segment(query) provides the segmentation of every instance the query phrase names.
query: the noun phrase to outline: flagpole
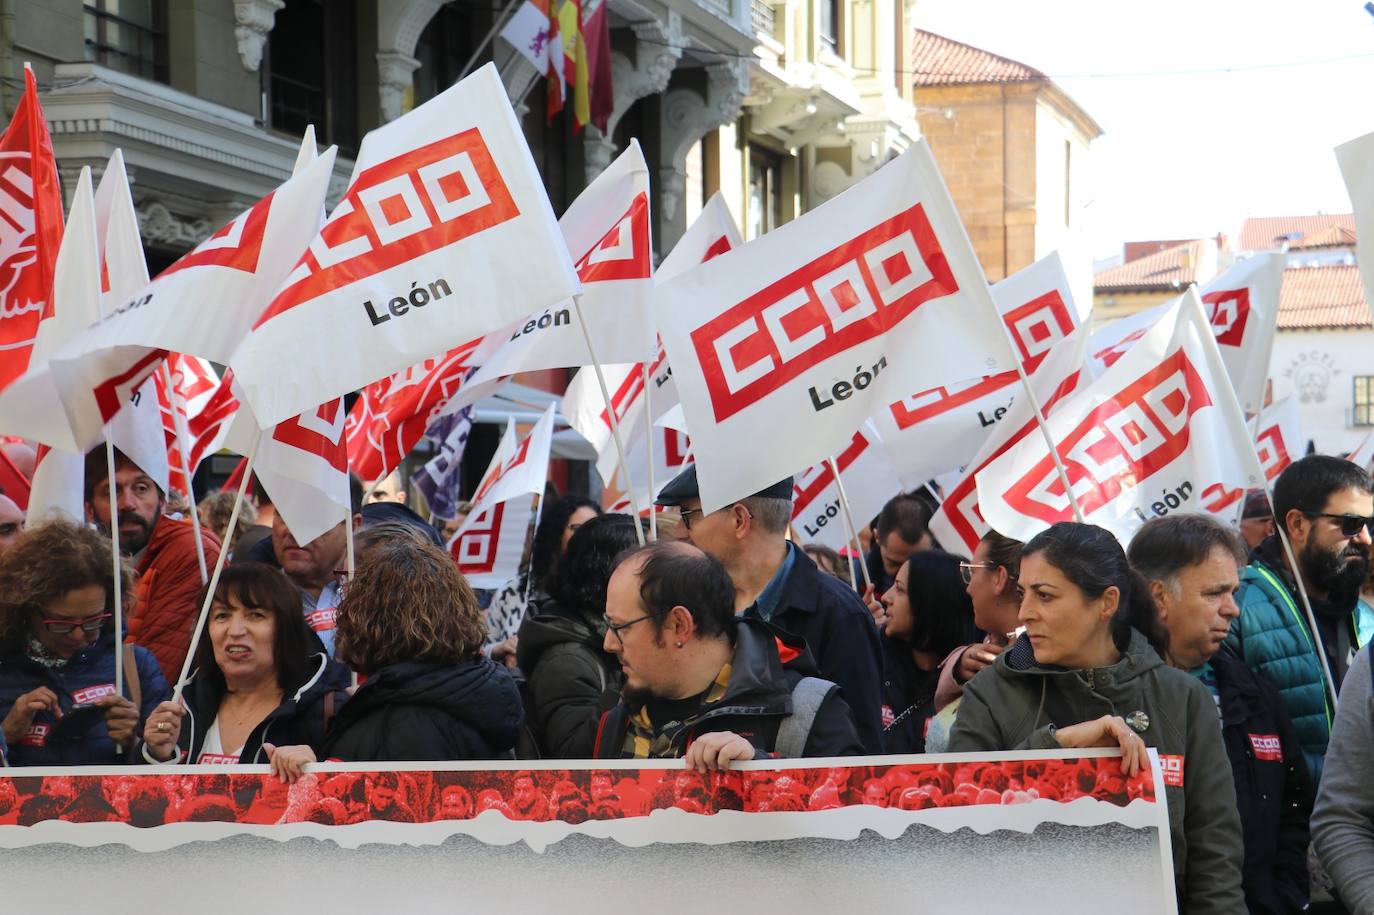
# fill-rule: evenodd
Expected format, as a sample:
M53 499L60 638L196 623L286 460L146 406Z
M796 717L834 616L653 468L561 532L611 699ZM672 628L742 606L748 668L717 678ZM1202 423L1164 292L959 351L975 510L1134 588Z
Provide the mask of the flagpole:
M542 507L544 499L544 490L541 490L536 496L536 505L534 517L534 529L536 536L542 515ZM523 595L523 603L528 608L530 584L533 576L532 574L533 548L531 548L530 557L530 563L525 578L525 585Z
M514 12L526 0L510 0L480 43L463 68L455 81L460 81L467 76L479 59Z
M208 615L229 551L228 549L220 549L193 632L188 652L173 691L172 702L180 700L194 660L198 643L203 633ZM227 530L233 530L238 522L247 485L252 473L252 467L262 434L260 428L254 434L229 520Z
M106 425L105 434L108 480L109 513L113 562L113 613L115 656L115 696L122 696L124 680L123 659L123 605L122 564L119 535L117 486L116 481L116 464L110 427Z
M577 317L588 351L592 367L595 373L605 404L620 467L624 468L627 481L629 477L629 467L621 434L619 422L602 369L597 357L593 342L580 305L580 295L573 295L573 310ZM640 508L632 484L627 488L633 515L637 520L640 516ZM642 526L636 522L635 528L638 544L642 546L646 543Z
M654 438L651 401L651 381L649 363L641 363L643 374L644 396L644 418L647 440L648 489L650 501L649 507L650 540L655 542L658 538L657 523L655 503L656 495L654 473ZM627 468L626 475L629 486L633 487L633 482L629 478L629 473Z
M923 483L923 488L935 499L937 506L943 503L943 499L935 490L930 484L928 480L927 482Z
M176 391L168 359L162 362L163 379L169 405L173 416L175 433L187 490L187 499L192 522L201 581L204 586L208 579L208 572L204 546L192 479L192 471L187 440L188 436L185 423L185 417L178 408ZM226 530L221 549L228 549L232 538L232 531Z
M858 538L856 525L841 477L837 462L833 456L827 459L836 483L842 510L846 523L848 536L855 546L857 553L856 559L861 571L865 587L864 594L873 591L873 583L865 561L861 544ZM858 582L853 582L856 592L858 589Z

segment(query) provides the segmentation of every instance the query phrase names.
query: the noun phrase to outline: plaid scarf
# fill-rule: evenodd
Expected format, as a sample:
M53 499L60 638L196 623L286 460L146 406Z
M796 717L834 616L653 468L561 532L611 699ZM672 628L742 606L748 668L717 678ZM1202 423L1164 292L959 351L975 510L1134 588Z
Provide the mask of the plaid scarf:
M29 635L26 654L28 659L46 668L53 669L60 669L68 665L68 660L58 657L50 652L36 637Z
M622 750L622 758L646 759L651 758L675 758L681 755L673 743L673 737L697 721L705 710L723 697L732 672L732 665L727 662L705 694L697 713L681 721L670 721L656 727L651 720L647 706L643 706L629 718L629 727Z

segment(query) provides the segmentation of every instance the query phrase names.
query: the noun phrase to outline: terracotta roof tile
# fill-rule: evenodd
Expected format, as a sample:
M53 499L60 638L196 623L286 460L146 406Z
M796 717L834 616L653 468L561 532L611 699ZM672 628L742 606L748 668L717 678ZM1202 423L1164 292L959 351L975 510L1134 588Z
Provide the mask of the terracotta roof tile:
M916 87L992 83L1032 82L1049 79L1044 73L1019 62L989 52L924 30L917 30L912 55L912 68Z
M1332 225L1326 229L1306 236L1299 240L1290 243L1290 249L1296 250L1329 247L1353 247L1356 243L1356 234L1354 230L1341 225Z
M1302 237L1290 243L1290 247L1299 247L1302 241L1310 237L1322 234L1334 227L1347 229L1353 234L1355 230L1353 214L1322 214L1318 215L1282 217L1258 217L1246 219L1242 225L1239 244L1242 251L1253 251L1273 248L1279 246L1275 239L1281 236L1300 233Z
M1371 327L1371 319L1357 265L1320 266L1287 268L1284 272L1278 323L1279 330Z
M1181 289L1191 283L1200 282L1207 278L1199 276L1204 259L1204 248L1211 241L1200 239L1185 242L1176 246L1105 270L1095 275L1094 286L1097 291L1117 290Z

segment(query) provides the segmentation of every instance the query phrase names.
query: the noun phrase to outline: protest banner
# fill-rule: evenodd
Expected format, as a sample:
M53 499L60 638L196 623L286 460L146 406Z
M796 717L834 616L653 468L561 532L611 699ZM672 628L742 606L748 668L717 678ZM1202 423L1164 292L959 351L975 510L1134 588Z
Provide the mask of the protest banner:
M842 450L868 416L911 392L1007 369L1016 363L975 255L926 144L922 141L869 177L800 218L656 287L654 310L695 445L704 511L711 511ZM787 447L738 448L743 441L787 443Z
M462 459L473 424L471 407L464 407L456 413L439 416L425 433L439 447L436 455L415 471L412 481L425 499L431 515L447 521L455 518L458 510L458 495L461 479Z
M1043 440L1028 436L977 472L978 504L985 521L1004 535L1026 541L1052 523L1074 519L1075 503L1087 521L1112 531L1124 543L1146 520L1178 511L1207 510L1202 494L1215 485L1255 487L1264 480L1201 300L1193 287L1094 383L1076 393L1048 418L1048 428L1072 488L1066 493Z
M1023 395L1015 370L951 383L903 397L875 414L874 420L906 489L914 489L942 473L961 468L973 458L993 427L1004 417L1017 397ZM1054 252L991 287L991 293L1025 371L1032 374L1056 342L1071 333L1078 325L1077 311L1060 257Z
M567 300L581 288L546 192L495 66L490 63L432 99L365 136L348 190L229 361L260 425L266 428L308 408L364 386L504 326L523 315ZM299 366L287 385L282 379L283 366Z
M555 409L551 403L528 435L517 446L513 422L508 424L502 440L472 499L473 507L463 526L455 533L448 546L460 570L475 588L494 588L517 576L524 548L525 534L533 513L528 497L543 494L551 449Z
M1256 418L1254 448L1266 482L1271 484L1292 462L1305 454L1306 446L1302 431L1297 401L1291 394L1268 407ZM1229 486L1216 483L1200 494L1207 512L1224 516L1229 508L1233 514L1242 507L1247 490L1239 486Z
M641 514L647 514L658 494L666 484L693 463L690 437L678 430L654 425L647 434L639 434L634 438L627 455L629 465L628 484L623 470L614 479L620 490L620 495L605 507L608 512L630 513L634 510L628 492L629 485L635 487L633 503L641 507Z
M877 516L886 502L903 489L884 444L873 423L869 422L856 432L848 446L835 456L834 461L845 484L854 519L864 522ZM801 543L819 543L838 551L850 544L851 538L843 523L840 488L831 464L828 459L803 471L794 480L792 522Z
M303 546L352 517L348 463L344 437L345 413L341 397L283 422L262 433L254 466L256 477L271 498L276 510L298 544Z
M394 908L402 886L406 911L453 911L456 898L476 912L508 905L516 886L521 909L605 912L609 879L622 900L653 899L661 912L696 912L749 900L758 912L813 913L890 908L893 899L918 900L921 911L958 911L971 887L987 886L992 861L999 886L1060 888L1083 898L1111 899L1113 911L1134 915L1177 913L1162 768L1157 755L1134 777L1124 776L1116 750L1074 751L761 761L705 775L685 770L681 760L554 761L537 763L321 764L290 788L259 766L0 771L0 861L23 866L27 878L8 888L10 905L43 907L59 880L69 901L105 899L111 885L173 887L204 878L204 854L210 854L216 879L234 887L234 908ZM1065 911L1063 891L1020 893L1017 912L1046 915ZM134 895L145 912L186 906L182 889ZM265 872L310 873L310 879L263 880Z

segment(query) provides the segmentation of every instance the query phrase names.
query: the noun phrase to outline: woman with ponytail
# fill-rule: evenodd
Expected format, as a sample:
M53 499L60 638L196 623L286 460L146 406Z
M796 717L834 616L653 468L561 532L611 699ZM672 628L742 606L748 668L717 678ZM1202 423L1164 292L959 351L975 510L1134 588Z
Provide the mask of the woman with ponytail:
M1233 783L1214 702L1202 682L1162 662L1168 639L1149 593L1112 533L1094 525L1059 523L1028 541L1021 554L1018 582L1024 593L1018 618L1025 631L996 661L968 682L949 740L950 752L1120 747L1127 776L1148 765L1147 746L1177 764L1166 786L1176 885L1181 910L1190 913L1245 913L1240 870L1243 851Z

